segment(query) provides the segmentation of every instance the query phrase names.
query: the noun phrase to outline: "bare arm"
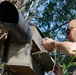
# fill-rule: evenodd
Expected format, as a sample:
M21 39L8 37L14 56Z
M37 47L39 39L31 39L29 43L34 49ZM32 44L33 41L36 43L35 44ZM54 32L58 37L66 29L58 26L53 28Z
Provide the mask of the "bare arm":
M76 54L73 50L76 50L76 43L74 42L60 42L53 40L50 38L46 39L48 40L43 41L42 46L48 51L53 51L55 47L55 42L56 44L58 52L59 51L66 55L68 55L72 56Z
M63 54L72 56L76 54L73 50L76 50L76 43L70 42L57 42L57 47L58 51L62 52Z

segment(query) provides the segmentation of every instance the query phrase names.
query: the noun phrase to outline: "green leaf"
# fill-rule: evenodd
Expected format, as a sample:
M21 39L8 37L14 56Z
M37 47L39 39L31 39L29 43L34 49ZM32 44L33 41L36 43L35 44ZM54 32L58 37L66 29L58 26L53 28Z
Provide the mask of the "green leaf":
M66 64L65 63L62 65L63 67L64 72L67 68Z
M73 52L76 52L76 50L73 50Z
M76 66L76 62L70 62L68 66L68 67L71 66Z
M65 49L66 47L66 50L70 50L69 49L66 45Z
M0 64L0 69L3 69L5 64L3 63Z

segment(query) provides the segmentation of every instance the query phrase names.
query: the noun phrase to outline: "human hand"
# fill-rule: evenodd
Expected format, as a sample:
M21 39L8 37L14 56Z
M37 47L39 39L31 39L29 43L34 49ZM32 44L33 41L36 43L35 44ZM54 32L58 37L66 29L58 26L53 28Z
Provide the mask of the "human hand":
M42 43L42 47L43 46L45 50L49 51L53 51L53 50L55 47L55 41L53 39L49 38L45 38Z

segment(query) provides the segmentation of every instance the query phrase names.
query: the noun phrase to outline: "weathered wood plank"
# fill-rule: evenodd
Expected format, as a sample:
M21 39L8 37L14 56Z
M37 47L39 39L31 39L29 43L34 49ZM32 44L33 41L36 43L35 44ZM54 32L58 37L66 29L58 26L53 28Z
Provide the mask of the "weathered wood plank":
M52 57L49 56L48 52L43 52L39 51L41 52L36 52L32 53L32 56L37 63L40 64L40 65L43 69L44 71L48 71L53 69L54 63L54 59L53 61Z
M43 39L41 34L40 36L40 33L37 27L34 25L35 26L30 26L31 29L33 33L33 37L32 38L34 46L32 47L36 47L31 50L34 51L36 50L37 51L44 51L46 50L42 47L41 42L42 44L42 39Z
M19 75L22 73L24 75L44 75L42 74L43 72L38 64L36 64L34 60L32 58L30 54L31 52L31 45L30 44L26 44L25 46L25 44L21 44L14 42L12 43L11 43L9 48L8 59L6 65L8 67L13 70L17 72L18 74ZM27 73L27 69L28 71L30 73ZM34 66L35 66L35 67L34 68Z
M9 68L11 72L13 72L17 74L18 75L35 75L35 72L28 66L15 65L6 65L5 67Z

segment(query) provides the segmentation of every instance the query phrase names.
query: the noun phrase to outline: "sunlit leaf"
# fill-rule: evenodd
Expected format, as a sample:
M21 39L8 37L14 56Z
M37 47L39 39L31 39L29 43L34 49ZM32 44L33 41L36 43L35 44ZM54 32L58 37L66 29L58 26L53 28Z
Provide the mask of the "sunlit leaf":
M66 64L65 63L62 65L63 67L64 72L67 68Z
M73 50L73 52L76 52L76 50Z
M66 45L65 49L66 47L66 50L70 50L69 49Z

